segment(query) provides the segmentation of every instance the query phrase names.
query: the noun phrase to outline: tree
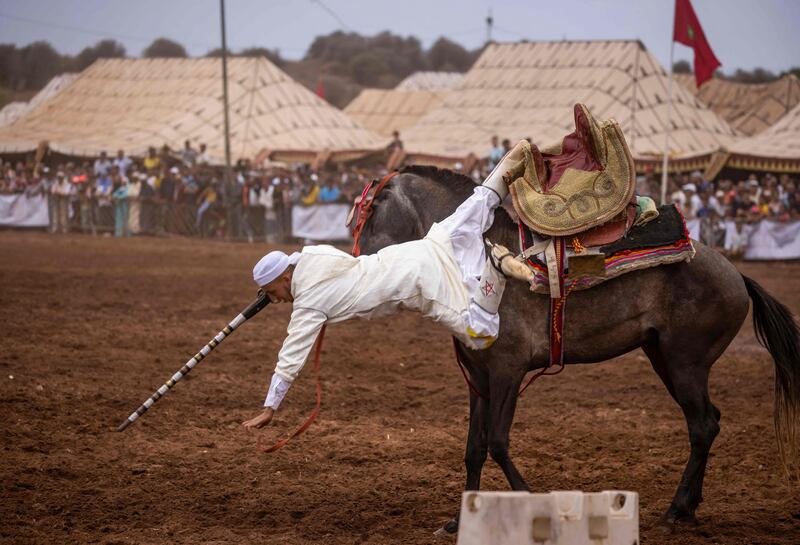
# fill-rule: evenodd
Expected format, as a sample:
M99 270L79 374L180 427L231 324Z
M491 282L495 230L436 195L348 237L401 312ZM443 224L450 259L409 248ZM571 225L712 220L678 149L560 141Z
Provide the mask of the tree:
M280 67L285 65L286 61L282 58L278 49L273 50L261 47L251 47L242 50L239 55L243 57L265 57L275 65Z
M0 85L7 87L13 87L15 78L18 74L20 66L19 52L14 44L0 44Z
M222 49L223 48L219 47L211 50L206 53L205 57L221 57L222 55ZM227 56L230 57L235 55L228 49L227 50Z
M673 72L676 74L692 74L692 68L690 64L687 60L679 60L673 63Z
M94 46L84 48L74 59L74 67L76 71L81 71L93 63L100 58L124 58L126 55L126 50L122 44L112 39L98 41Z
M315 38L305 55L305 60L316 60L346 64L356 55L367 49L367 42L365 38L358 34L354 33L346 33L341 31L337 31L325 36L319 36Z
M189 56L185 48L180 44L166 38L158 38L151 43L148 47L143 50L142 56L146 58L185 58Z
M15 86L20 89L40 89L51 79L65 70L67 64L62 56L46 41L36 41L24 47L19 50L20 69Z
M355 81L364 86L374 86L380 77L388 72L389 68L379 53L374 51L364 51L354 56L349 64L350 71Z
M440 37L431 47L426 55L428 65L431 69L439 71L448 71L465 72L471 67L475 59L475 55L460 45L444 37Z
M787 75L793 75L798 78L800 78L800 67L793 67L789 69L780 73L778 77L783 77Z
M762 67L758 67L750 71L737 68L733 75L729 76L724 76L726 79L742 83L767 83L776 80L777 76L772 72Z

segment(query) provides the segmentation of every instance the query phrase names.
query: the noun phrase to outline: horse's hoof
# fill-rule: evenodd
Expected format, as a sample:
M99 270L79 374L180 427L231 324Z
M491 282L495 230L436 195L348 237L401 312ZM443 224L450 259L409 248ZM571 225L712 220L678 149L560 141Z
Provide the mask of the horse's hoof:
M657 528L662 531L663 534L669 535L674 534L676 530L675 525L674 519L671 519L666 517L662 517L657 525Z
M444 537L448 537L456 534L458 530L458 523L454 518L446 523L439 529L435 533L434 531L434 536L439 538Z
M660 529L666 534L673 534L677 532L679 526L697 527L699 523L694 515L681 515L667 514L662 517L657 526Z

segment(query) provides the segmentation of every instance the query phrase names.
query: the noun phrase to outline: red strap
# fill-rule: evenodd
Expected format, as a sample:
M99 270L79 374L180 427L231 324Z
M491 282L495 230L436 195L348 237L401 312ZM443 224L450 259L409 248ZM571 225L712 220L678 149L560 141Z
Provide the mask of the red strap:
M271 453L280 449L284 446L292 439L303 433L314 421L319 414L321 403L321 387L319 369L320 371L320 355L324 337L326 326L323 325L316 341L315 347L313 367L316 379L316 405L311 414L300 428L299 428L291 435L279 441L272 446L268 448L263 447L259 437L258 444L258 448L265 453Z
M359 203L358 216L357 222L353 232L354 243L351 254L357 258L360 254L360 239L361 233L367 221L371 216L373 211L372 206L375 199L382 190L399 172L393 171L382 178L380 182L375 187L374 182L367 185L362 193L361 199ZM371 196L369 194L374 185L375 188Z

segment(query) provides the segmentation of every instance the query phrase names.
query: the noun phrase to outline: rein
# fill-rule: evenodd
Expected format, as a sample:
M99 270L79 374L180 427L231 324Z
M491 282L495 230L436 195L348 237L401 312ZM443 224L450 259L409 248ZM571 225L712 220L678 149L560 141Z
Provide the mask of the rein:
M382 178L379 182L373 181L366 185L362 193L356 206L357 212L357 221L353 231L354 244L351 253L355 258L361 254L360 243L361 234L368 220L373 215L373 204L378 195L383 189L399 172L393 171Z
M260 450L265 453L272 453L282 448L291 440L305 432L316 419L320 411L322 393L319 373L320 369L320 355L325 332L325 324L321 329L315 344L313 369L315 374L316 384L316 405L311 414L302 425L293 433L289 436L279 441L270 447L266 447L262 446L261 438L257 441L257 445Z

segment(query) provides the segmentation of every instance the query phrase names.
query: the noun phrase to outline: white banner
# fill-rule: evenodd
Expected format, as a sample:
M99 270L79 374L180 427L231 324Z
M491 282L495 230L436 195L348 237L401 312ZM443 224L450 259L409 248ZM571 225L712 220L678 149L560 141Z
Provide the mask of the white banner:
M778 222L767 220L763 220L754 226L749 238L744 258L748 260L787 260L800 259L800 221L784 222Z
M345 223L351 206L346 204L318 204L309 206L294 205L292 209L292 236L297 238L315 241L334 241L347 240L351 238L350 232Z
M23 194L16 194L12 195L0 195L0 226L25 227L47 227L49 224L49 217L47 201L47 197L43 196L28 197Z

